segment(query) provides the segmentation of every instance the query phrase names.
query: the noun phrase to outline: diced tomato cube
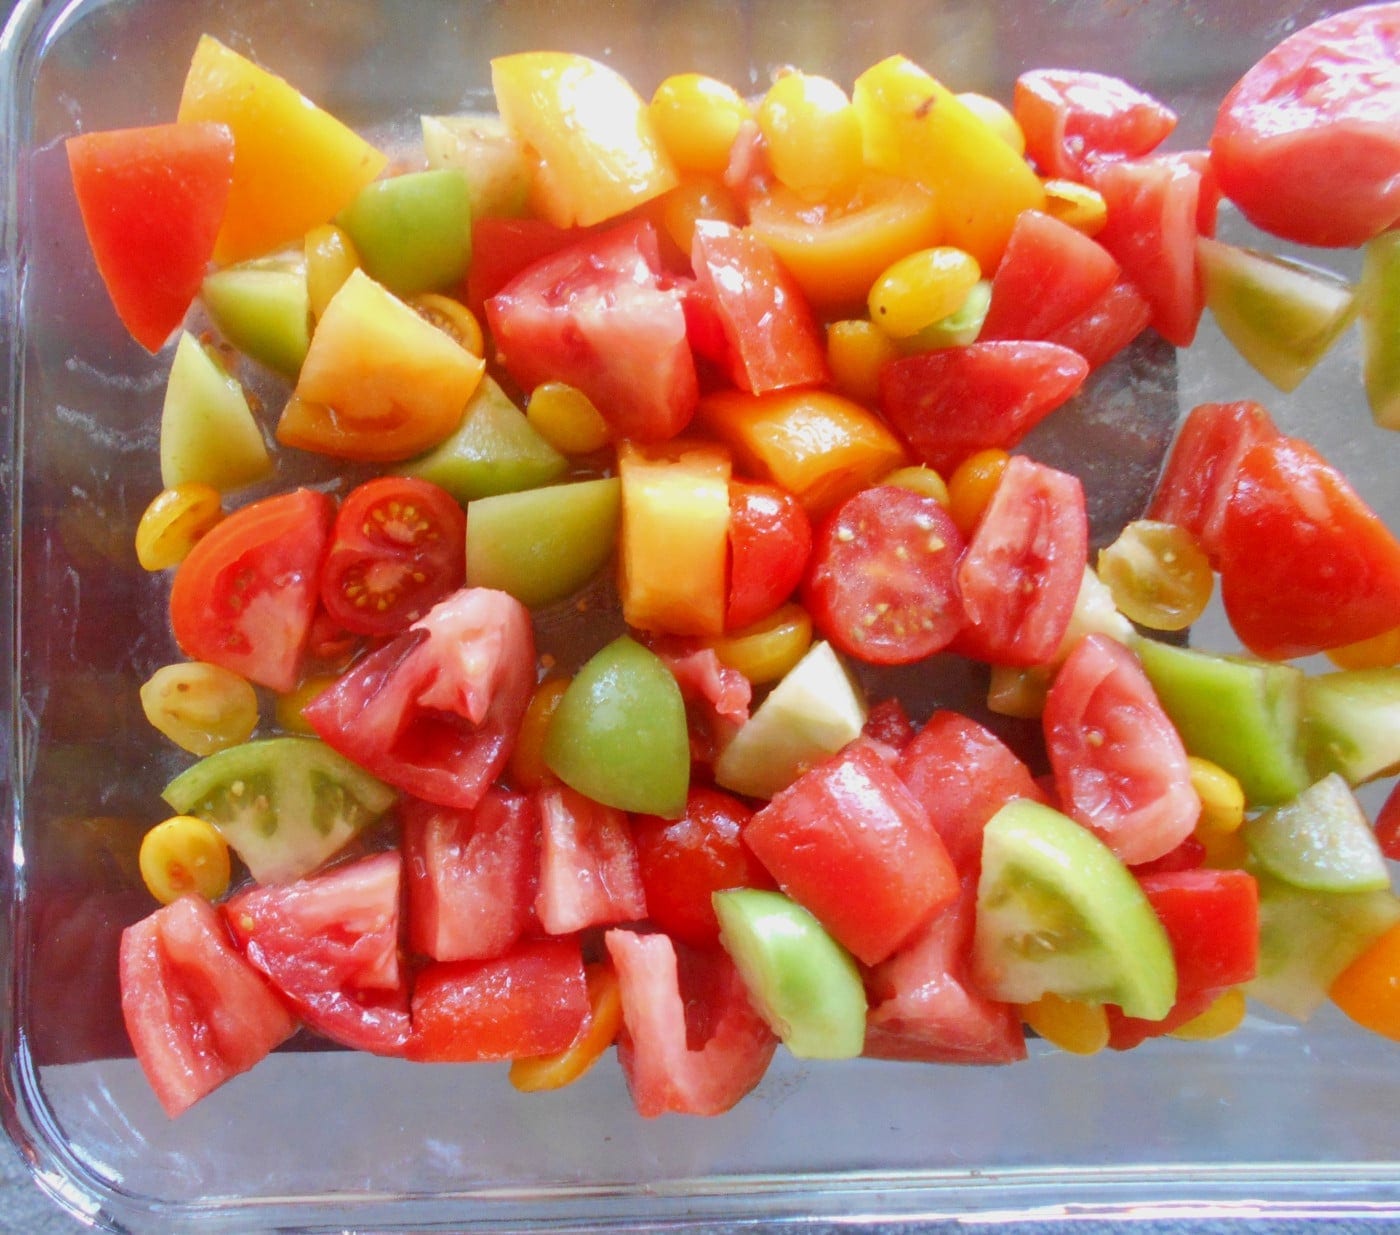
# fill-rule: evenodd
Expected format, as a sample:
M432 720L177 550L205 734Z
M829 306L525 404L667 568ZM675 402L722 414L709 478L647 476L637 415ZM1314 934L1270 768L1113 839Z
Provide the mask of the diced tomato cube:
M840 943L866 964L876 964L888 957L958 892L957 872L925 811L888 764L867 744L857 743L803 775L755 815L744 830L744 839L786 892L813 913Z

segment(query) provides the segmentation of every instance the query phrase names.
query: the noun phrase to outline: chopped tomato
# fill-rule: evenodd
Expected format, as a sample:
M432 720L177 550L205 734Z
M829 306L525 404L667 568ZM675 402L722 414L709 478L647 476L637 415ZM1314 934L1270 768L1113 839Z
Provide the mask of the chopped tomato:
M892 697L878 701L870 709L861 735L898 752L903 752L915 736L915 728L903 706L897 698Z
M1097 305L1119 278L1121 268L1103 247L1069 225L1039 211L1026 211L1016 219L1002 261L993 277L991 303L978 338L982 340L1050 340Z
M957 572L967 621L955 649L993 663L1025 665L1045 663L1055 656L1065 635L1087 564L1088 525L1082 484L1074 477L1018 455L1010 460L976 528Z
M1374 828L1377 841L1384 855L1391 860L1400 860L1400 783L1391 790L1376 817Z
M294 1032L298 1022L263 978L233 947L217 910L201 898L187 895L124 930L119 961L122 1013L135 1054L162 1107L173 1118L230 1078L252 1067Z
M1178 154L1104 163L1093 170L1092 183L1108 203L1108 221L1095 239L1114 257L1153 309L1152 324L1165 339L1181 348L1192 343L1204 304L1204 290L1196 265L1197 235L1213 233L1213 226L1201 227L1201 199L1213 200L1198 164Z
M1000 807L1017 796L1044 802L1045 798L1027 766L991 731L969 718L952 711L936 711L902 751L896 770L926 811L961 876L973 874L979 869L983 826Z
M333 500L320 492L304 489L254 502L227 516L197 542L175 574L169 602L174 638L188 657L215 663L254 682L284 693L295 687L317 606L320 572L334 517Z
M488 958L504 954L531 926L538 864L537 813L530 797L491 788L472 811L460 810L409 800L401 811L408 898L408 942L414 951L440 961Z
M363 659L305 708L303 715L326 743L380 778L429 802L471 810L505 766L535 684L535 648L529 613L517 600L502 592L478 588L460 591L439 604L409 630Z
M375 855L290 884L254 886L234 897L223 910L230 928L251 963L264 972L309 1027L341 1045L382 1055L401 1054L409 1032L407 975L399 958L401 859L397 852Z
M1177 121L1175 113L1155 99L1118 78L1088 71L1044 68L1023 73L1015 84L1013 112L1026 140L1026 152L1047 177L1081 180L1100 161L1149 155L1173 130Z
M773 888L773 880L742 839L741 832L754 810L728 793L702 785L691 785L684 814L677 820L645 815L633 817L632 824L649 919L675 940L698 947L714 947L718 942L719 925L710 899L714 892L739 887Z
M182 321L199 290L221 226L233 176L233 136L226 125L210 122L165 124L150 127L86 133L67 139L66 150L78 204L97 265L119 318L138 342L150 352L158 352Z
M1047 340L1081 354L1092 371L1105 363L1140 335L1151 323L1152 309L1147 300L1129 280L1120 277L1103 295L1095 305L1054 332Z
M650 641L651 648L671 672L680 688L685 704L692 764L710 766L748 717L752 696L752 684L743 673L722 663L713 647L700 647L695 641L682 638L658 637Z
M1400 221L1400 5L1378 4L1337 13L1295 33L1277 45L1240 79L1221 105L1211 141L1211 157L1224 192L1255 225L1286 239L1320 246L1356 246Z
M338 513L321 581L321 593L326 612L346 630L367 635L396 634L423 616L431 607L459 588L465 580L465 515L453 497L435 484L415 478L390 476L373 479L356 487L345 498Z
M1239 639L1255 654L1274 659L1297 657L1370 638L1392 628L1400 609L1400 542L1336 469L1308 445L1296 439L1280 436L1254 445L1241 459L1222 524L1219 567L1225 611Z
M1145 517L1190 530L1214 564L1219 560L1225 513L1241 461L1254 445L1278 436L1278 431L1264 406L1248 400L1231 403L1198 404L1183 422Z
M885 485L860 491L832 511L818 528L803 595L815 627L840 650L861 660L877 664L908 664L946 648L965 622L957 582L957 568L965 544L950 514L937 500L902 487Z
M591 926L637 921L646 917L647 909L636 849L624 812L595 802L565 785L543 787L535 796L541 831L541 860L535 911L546 932L560 936Z
M721 221L701 221L696 224L691 257L699 289L714 305L729 348L731 375L737 387L755 394L824 383L829 377L822 337L801 289L766 244L755 236Z
M514 278L539 261L579 243L588 232L575 228L560 228L541 219L487 216L472 219L472 256L467 276L465 297L468 307L479 316L485 312L486 302L507 286Z
M698 401L697 379L688 340L681 292L662 285L656 232L650 223L629 223L589 237L526 268L486 303L487 317L500 361L518 384L528 390L546 381L562 381L582 391L619 435L654 442L672 437L689 422Z
M833 936L865 964L876 964L890 956L957 893L957 876L946 850L923 808L885 761L870 745L857 743L803 775L755 815L742 831L744 840L786 893L811 911Z
M624 1027L617 1051L637 1111L648 1119L666 1113L715 1115L730 1109L762 1080L776 1048L777 1038L751 1005L743 980L725 952L718 949L685 952L686 967L683 971L673 942L663 934L643 935L615 928L606 933L605 945L617 971L622 999Z
M558 1053L572 1044L587 1027L590 1011L581 946L577 936L523 942L502 956L490 959L430 963L416 975L412 996L412 1031L406 1046L407 1058L425 1062L474 1062L523 1058Z
M911 355L886 363L880 374L880 408L893 427L907 440L916 457L943 475L949 475L958 463L976 451L994 447L1011 450L1037 423L1077 393L1089 369L1083 357L1055 344L1036 341L993 341Z
M867 1018L866 1057L962 1064L1003 1064L1026 1058L1024 1033L1016 1007L983 996L970 979L970 958L976 899L976 880L967 880L955 900L936 914L911 942L867 974L866 985L871 1007Z
M1101 634L1081 639L1059 670L1047 696L1043 718L1046 744L1062 809L1105 842L1128 865L1148 862L1174 849L1195 827L1201 808L1181 738L1166 715L1136 657L1123 646Z
M1193 834L1187 836L1175 847L1159 857L1146 863L1136 864L1132 867L1133 873L1140 881L1150 876L1198 869L1205 864L1208 852L1205 844Z

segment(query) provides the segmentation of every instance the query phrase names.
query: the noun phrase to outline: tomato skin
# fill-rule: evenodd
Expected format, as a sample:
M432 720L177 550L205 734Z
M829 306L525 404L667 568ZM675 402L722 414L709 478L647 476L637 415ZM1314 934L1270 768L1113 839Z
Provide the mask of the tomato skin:
M832 935L862 962L874 965L887 958L957 893L957 876L947 851L920 804L872 745L858 742L803 775L753 816L742 832L744 840L777 881L782 890L813 913Z
M976 898L976 880L965 880L957 899L940 911L897 953L870 971L866 980L870 1004L864 1053L867 1057L961 1064L1001 1064L1026 1058L1024 1031L1015 1006L986 998L974 985L969 974Z
M1172 850L1193 831L1202 807L1192 783L1186 753L1135 656L1105 635L1088 635L1077 643L1050 687L1043 716L1046 744L1062 809L1105 842L1125 864L1146 863Z
M1145 518L1173 524L1191 532L1213 563L1218 565L1226 510L1241 461L1254 445L1278 436L1278 430L1265 407L1252 401L1200 404L1189 413L1181 427Z
M1013 456L975 530L957 571L967 621L954 650L996 664L1030 665L1048 662L1060 648L1082 580L1088 552L1088 522L1082 485L1077 478L1020 456Z
M1025 136L1027 153L1046 176L1080 181L1094 164L1105 159L1142 156L1151 152L1170 134L1178 121L1174 111L1118 78L1087 71L1044 69L1025 72L1016 81L1012 111Z
M605 933L605 945L618 974L625 1027L618 1041L618 1054L636 1109L646 1119L666 1113L716 1115L730 1109L760 1082L776 1050L777 1038L751 1005L739 971L721 949L679 951L667 936L614 929Z
M439 604L409 630L362 659L304 709L303 715L326 743L373 774L429 802L470 811L505 767L535 684L535 648L529 613L518 601L502 592L468 587Z
M1242 458L1223 520L1219 563L1222 599L1232 627L1246 647L1257 655L1276 660L1295 657L1370 638L1392 628L1400 608L1400 543L1341 475L1306 443L1282 435L1253 446Z
M399 961L401 858L397 852L375 855L290 884L254 886L233 898L223 909L228 925L250 962L265 974L312 1029L345 1046L391 1057L402 1053L409 1031L407 980Z
M1024 797L1043 802L1045 798L1026 765L990 730L957 712L936 711L902 751L897 766L898 774L927 812L961 876L974 875L980 868L982 829L994 813L1011 798Z
M148 352L158 352L179 325L199 290L221 226L233 176L234 138L227 125L201 122L87 133L68 139L66 151L80 212L100 273L119 317L134 337Z
M406 1057L421 1062L479 1062L554 1054L567 1048L586 1027L590 1013L581 947L577 936L523 942L499 958L429 963L416 977L412 997L412 1032L406 1044Z
M672 938L695 947L717 946L720 928L711 901L711 893L737 887L774 888L772 878L742 840L742 830L752 816L753 809L729 793L703 785L691 785L684 814L677 820L648 815L633 816L632 825L649 920Z
M1400 786L1391 790L1376 817L1374 828L1377 840L1385 857L1392 860L1400 860Z
M900 487L884 485L860 491L831 512L818 529L802 595L815 627L842 652L873 664L908 664L946 648L963 625L964 618L955 575L965 543L951 516L937 500Z
M1327 17L1281 41L1244 75L1222 102L1211 141L1211 157L1224 191L1253 223L1277 236L1309 245L1342 247L1360 245L1400 220L1400 40L1400 5L1391 3L1353 9ZM1325 195L1312 191L1319 184L1327 186Z
M822 338L802 291L772 251L755 236L724 222L701 220L696 225L691 256L698 286L714 305L729 348L731 376L738 387L756 395L788 388L822 384L830 380Z
M138 1060L165 1112L173 1118L234 1075L249 1069L294 1032L298 1023L264 979L233 947L217 910L201 897L184 896L124 930L118 955L123 1019Z
M790 597L804 574L812 546L812 527L806 512L792 495L773 484L731 480L729 487L730 507L729 540L730 562L725 628L729 630L741 629L770 615Z
M1061 327L1045 340L1067 348L1083 356L1091 371L1105 363L1140 335L1151 322L1152 310L1147 300L1128 279L1120 277L1103 295L1097 303L1079 316Z
M583 391L619 435L642 441L660 441L676 435L689 421L698 403L698 382L687 336L682 293L662 283L657 235L650 223L627 223L585 239L526 268L486 302L486 313L499 358L519 386L528 390L546 381L562 381Z
M1069 225L1039 211L1027 211L1019 216L1011 232L1003 258L993 277L991 303L978 340L1053 340L1057 333L1094 308L1119 278L1121 268L1103 247Z
M290 691L296 683L317 605L320 573L335 511L331 498L314 490L302 489L255 502L232 513L199 540L176 572L170 596L171 625L177 643L189 658L217 664L280 693Z
M562 936L592 926L641 920L648 913L634 842L624 812L594 801L563 785L543 787L534 797L541 828L541 861L535 911L546 933Z
M337 515L321 581L321 597L327 613L346 630L365 635L397 634L424 615L430 607L461 587L465 579L465 514L450 494L432 483L414 478L386 476L361 483L346 496Z
M410 800L401 809L404 858L408 898L408 941L413 950L440 962L502 956L531 926L538 865L537 814L531 798L492 787L471 812Z
M1075 394L1089 371L1087 362L1075 352L1048 342L996 340L917 354L888 362L880 372L880 409L892 426L904 437L919 460L946 476L969 454L992 447L1011 450L1038 422Z

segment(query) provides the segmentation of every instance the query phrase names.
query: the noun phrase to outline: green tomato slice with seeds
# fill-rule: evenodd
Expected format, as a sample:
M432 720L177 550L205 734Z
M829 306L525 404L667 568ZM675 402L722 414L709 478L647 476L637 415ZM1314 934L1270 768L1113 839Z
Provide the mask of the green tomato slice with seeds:
M260 883L286 883L307 875L339 851L349 840L384 814L397 797L394 791L315 738L283 737L243 743L205 758L171 781L161 795L174 811L202 818L214 825Z
M972 962L978 982L990 997L1017 1004L1029 1003L1048 993L1086 1003L1119 1005L1127 1015L1158 1021L1172 1008L1176 993L1176 972L1169 937L1132 874L1098 838L1057 810L1020 798L1003 806L985 827Z

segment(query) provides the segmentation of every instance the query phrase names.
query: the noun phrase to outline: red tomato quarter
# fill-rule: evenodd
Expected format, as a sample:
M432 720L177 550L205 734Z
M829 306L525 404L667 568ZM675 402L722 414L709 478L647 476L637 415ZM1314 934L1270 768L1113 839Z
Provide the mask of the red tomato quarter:
M683 970L674 943L664 934L643 935L616 929L606 932L605 945L618 974L625 1027L618 1044L618 1055L637 1111L648 1119L665 1113L715 1115L730 1109L760 1082L776 1049L777 1039L751 1005L744 983L733 963L721 949L686 950Z
M1060 69L1044 69L1025 72L1016 81L1012 111L1025 136L1027 153L1046 176L1080 181L1094 164L1103 160L1141 156L1154 150L1174 129L1178 117L1169 108L1120 79L1092 72Z
M842 652L873 664L908 664L946 648L964 624L956 577L965 541L946 509L935 499L898 486L879 486L858 492L831 512L818 530L803 596L816 628Z
M1297 657L1373 637L1393 627L1400 612L1400 543L1341 475L1306 443L1282 435L1254 446L1242 458L1223 520L1219 562L1222 597L1228 618L1241 641L1257 655L1275 659Z
M943 844L924 811L887 762L868 744L857 743L806 773L751 818L742 837L787 894L814 914L838 941L865 964L876 964L888 957L937 911L957 896L958 878Z
M284 693L295 687L317 605L320 572L335 512L331 499L318 491L303 489L251 503L229 515L198 541L175 573L170 599L171 624L176 641L188 657L220 665L256 683Z
M471 810L506 765L535 683L535 647L528 609L504 592L477 588L461 590L436 606L411 629L362 659L304 709L303 715L326 743L378 777L429 802Z
M1255 225L1286 239L1321 246L1358 246L1400 220L1400 3L1352 8L1317 22L1281 42L1244 75L1221 104L1211 142L1211 156L1223 190Z
M321 582L321 596L327 613L346 630L367 635L397 634L419 619L435 604L460 587L465 579L465 514L452 496L438 486L417 478L386 476L367 481L349 492L338 512Z
M730 794L702 785L691 785L684 814L675 820L645 815L634 817L632 824L649 918L655 925L678 941L698 947L712 947L718 944L719 926L711 900L713 892L742 887L773 888L773 880L742 839L741 831L753 814L752 808Z
M647 910L636 850L624 812L599 803L563 785L544 787L535 796L541 827L541 866L534 910L547 933L563 935L591 926L636 921L645 918Z
M922 462L946 476L968 455L985 448L1011 449L1042 419L1077 393L1089 370L1083 357L1053 343L1000 340L926 352L893 360L883 366L879 382L881 411Z
M399 959L401 860L398 852L375 855L290 884L255 886L234 897L224 908L229 927L251 963L264 973L312 1029L345 1046L382 1055L400 1055L409 1033L407 980Z
M1151 323L1152 309L1146 299L1129 280L1120 277L1090 309L1055 331L1047 340L1081 354L1092 371L1105 363L1140 335Z
M775 485L732 480L729 487L730 507L729 541L730 557L729 591L725 620L726 629L739 629L767 617L790 597L804 574L812 544L812 529L805 511L793 496Z
M136 1056L162 1107L173 1118L230 1078L252 1067L296 1030L297 1021L258 972L233 948L218 911L200 897L186 896L125 929L120 944L119 969L123 1018Z
M408 889L409 942L414 951L441 961L488 958L504 954L526 931L533 920L533 903L538 866L537 813L530 798L492 787L473 810L465 811L409 800L402 808L403 841Z
M590 1013L581 947L577 936L524 942L503 956L487 960L431 963L417 974L412 995L412 1032L405 1052L410 1059L427 1062L480 1062L553 1054L567 1048L586 1027Z
M657 236L650 224L630 223L593 235L528 267L486 302L487 317L499 358L518 385L529 391L545 381L560 381L581 389L619 435L646 441L665 440L687 425L699 399L681 292L661 283Z
M1018 455L1010 460L975 531L957 573L967 622L956 649L988 662L1027 665L1047 662L1058 652L1069 623L1087 563L1088 525L1082 483L1075 477Z
M201 286L223 218L233 174L233 137L226 125L210 123L173 123L142 128L87 133L68 139L66 149L78 204L97 265L119 318L139 343L152 353L159 350L182 321Z
M720 221L703 220L696 223L691 257L698 287L715 308L731 353L730 370L737 387L756 394L794 387L822 384L830 379L822 339L803 292L772 251L752 234Z
M1130 651L1103 635L1088 635L1077 643L1050 687L1042 719L1047 748L1062 809L1106 843L1129 866L1148 862L1172 850L1194 829L1202 806L1191 781L1186 751L1137 660Z

